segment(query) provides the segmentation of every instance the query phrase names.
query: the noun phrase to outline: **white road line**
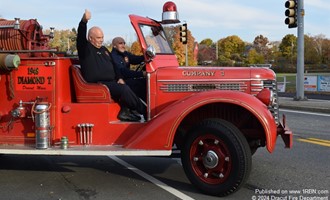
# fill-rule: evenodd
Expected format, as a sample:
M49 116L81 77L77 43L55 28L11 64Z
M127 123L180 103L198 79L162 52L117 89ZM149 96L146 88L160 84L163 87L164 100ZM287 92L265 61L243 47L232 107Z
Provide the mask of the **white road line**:
M108 156L108 157L132 171L149 181L161 188L167 191L172 194L181 199L188 200L194 200L194 199L177 190L176 189L171 187L155 178L138 169L135 167L115 156Z
M280 109L280 113L281 111L288 112L296 113L305 114L313 115L324 116L329 117L330 115L330 114L322 113L311 112L305 111L299 111L287 109Z

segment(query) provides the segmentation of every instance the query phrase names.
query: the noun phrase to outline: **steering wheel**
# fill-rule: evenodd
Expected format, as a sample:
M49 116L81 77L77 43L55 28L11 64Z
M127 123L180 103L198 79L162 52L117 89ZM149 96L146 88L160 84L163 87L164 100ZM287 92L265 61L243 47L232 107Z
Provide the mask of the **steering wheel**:
M147 63L143 62L141 63L136 67L135 71L138 71L136 72L141 71L145 71L146 69L146 64Z

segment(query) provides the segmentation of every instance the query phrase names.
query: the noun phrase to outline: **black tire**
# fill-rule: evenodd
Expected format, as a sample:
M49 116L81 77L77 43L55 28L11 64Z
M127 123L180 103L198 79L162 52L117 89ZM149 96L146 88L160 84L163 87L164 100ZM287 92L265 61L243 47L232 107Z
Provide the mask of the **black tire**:
M219 196L225 196L235 192L245 183L249 176L252 164L250 148L243 134L232 124L227 121L216 119L206 119L199 124L187 133L187 137L181 153L182 164L186 175L193 185L194 185L203 192L210 195Z

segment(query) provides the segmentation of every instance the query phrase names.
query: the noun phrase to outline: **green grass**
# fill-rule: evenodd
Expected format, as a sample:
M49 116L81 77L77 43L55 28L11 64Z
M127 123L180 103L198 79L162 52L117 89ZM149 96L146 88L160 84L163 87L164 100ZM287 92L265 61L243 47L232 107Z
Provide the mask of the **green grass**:
M277 82L284 82L284 77L286 77L286 92L290 92L291 93L296 91L296 74L290 73L281 73L277 74Z

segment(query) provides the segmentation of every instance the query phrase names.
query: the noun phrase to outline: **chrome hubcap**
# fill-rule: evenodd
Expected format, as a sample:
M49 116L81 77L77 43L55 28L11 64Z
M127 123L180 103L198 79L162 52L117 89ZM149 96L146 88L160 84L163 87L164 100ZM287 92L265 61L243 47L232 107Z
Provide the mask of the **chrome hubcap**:
M210 169L214 168L218 165L219 161L218 155L213 151L211 150L209 150L205 156L203 158L203 163L205 167Z

